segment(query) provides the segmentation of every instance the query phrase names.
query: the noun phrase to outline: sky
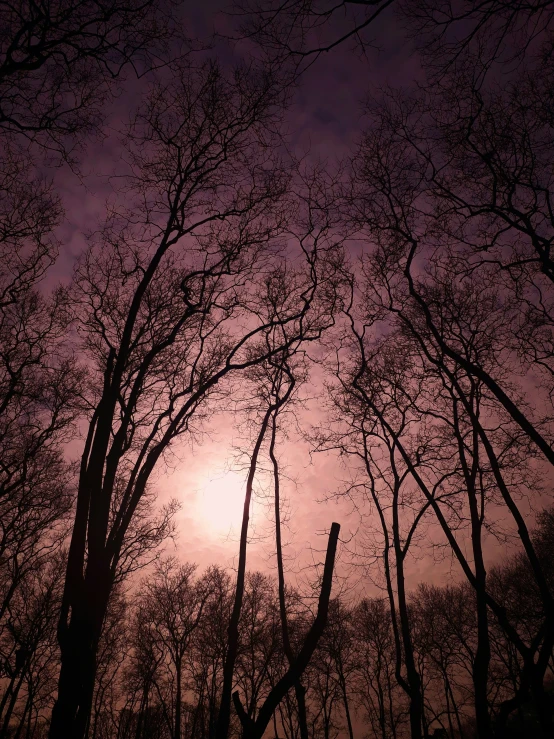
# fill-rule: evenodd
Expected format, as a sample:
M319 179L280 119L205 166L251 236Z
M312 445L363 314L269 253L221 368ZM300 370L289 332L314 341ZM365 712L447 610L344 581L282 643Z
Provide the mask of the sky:
M367 94L377 95L381 87L411 87L421 76L419 65L392 12L386 13L373 28L374 46L365 59L346 44L321 57L305 74L287 117L294 151L328 161L331 166L352 149L363 126L362 101ZM191 446L185 442L173 447L171 461L160 465L153 479L161 504L174 497L181 502L176 542L167 544L167 553L198 564L202 568L215 563L233 567L236 560L246 472L233 462L237 446L243 442L230 415L220 414L213 419L202 442ZM359 517L348 500L333 498L349 475L334 453L310 455L310 444L292 427L289 439L279 446L280 462L287 475L283 482L288 521L285 537L288 578L295 583L311 578L313 562L322 562L326 543L325 533L333 520L342 524L339 570L346 574L351 556L361 541ZM119 166L116 131L119 122L125 119L136 89L130 94L122 95L111 110L105 140L92 142L83 157L82 170L86 175L83 179L65 169L55 175L68 216L61 230L62 251L50 279L68 281L75 261L84 249L86 233L97 228L105 210L106 199L115 193L108 175ZM273 540L262 476L255 487L251 536L248 552L248 568L274 572ZM213 24L224 31L229 22L217 12L222 6L213 1L197 5L187 24L197 36L207 35ZM450 559L439 563L428 556L411 564L416 581L438 582L457 568ZM309 392L312 397L300 420L304 433L326 421L318 394L322 389L317 375ZM372 591L370 579L362 569L355 572L361 589ZM80 440L73 441L67 453L76 457L80 451Z

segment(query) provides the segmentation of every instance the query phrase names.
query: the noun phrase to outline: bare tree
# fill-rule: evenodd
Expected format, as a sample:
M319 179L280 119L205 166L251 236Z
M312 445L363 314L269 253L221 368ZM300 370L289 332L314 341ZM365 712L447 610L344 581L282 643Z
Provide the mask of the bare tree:
M470 720L474 705L473 676L477 640L475 596L468 584L463 582L458 585L440 587L421 585L411 598L410 606L414 613L414 640L420 660L426 663L432 682L427 694L427 701L437 705L434 713L452 737L456 732L463 738L465 724Z
M224 673L224 682L217 731L218 739L226 737L229 725L234 664L238 642L238 627L243 598L250 511L253 487L262 448L272 420L288 403L296 384L287 362L309 344L320 340L324 332L334 325L335 316L342 302L343 285L342 274L343 257L341 243L333 239L333 223L326 212L318 214L317 199L320 194L327 195L326 182L320 183L317 176L310 178L308 192L301 194L297 221L288 232L291 241L298 243L306 265L305 272L285 262L265 280L264 291L268 327L260 338L266 360L251 364L254 370L250 373L254 381L257 403L255 409L257 431L249 461L240 537L235 598L229 629L229 644ZM302 305L299 325L292 334L288 321L282 321L283 312L292 304ZM277 686L269 696L276 694Z
M461 143L467 139L452 123L437 127L415 103L388 102L375 129L367 137L356 165L360 199L355 201L357 223L368 227L378 239L364 282L373 303L372 316L398 328L398 336L408 336L415 341L429 376L435 373L454 403L450 414L459 443L457 455L464 472L464 488L471 493L468 460L485 470L487 481L472 516L476 526L472 545L478 545L485 500L498 494L514 522L546 604L552 596L529 535L528 524L517 500L526 483L518 474L526 456L542 453L547 461L552 461L550 414L534 415L516 378L535 370L545 336L529 338L539 353L517 350L520 340L512 324L533 311L524 292L533 285L543 284L543 306L548 305L549 285L533 247L528 270L522 281L502 280L503 263L485 256L489 245L503 239L504 228L482 211L483 221L465 205L464 196L472 197L469 174L458 167ZM525 646L514 630L510 637L525 657L527 676L538 703L544 705L542 682L550 652L550 635L541 646L538 634ZM486 607L490 607L498 620L504 618L499 603L484 592L485 572L481 565L481 585L471 578L481 593L482 639L486 642ZM478 180L476 167L472 167L472 182L478 182L474 191L484 197L488 189L495 198L495 179ZM436 502L414 467L411 473L437 513ZM507 243L517 250L515 234L508 225ZM541 654L533 668L528 648ZM543 726L549 726L548 710L544 706ZM527 231L520 245L525 250L529 235ZM536 371L549 375L546 366L538 367ZM462 564L464 558L459 548L455 555ZM549 331L547 320L542 321L546 335ZM480 691L484 705L485 688L483 684ZM446 535L445 519L440 524ZM552 627L545 622L546 634ZM527 139L531 153L534 145Z
M239 17L239 35L256 40L264 54L268 54L282 64L291 64L294 76L300 74L322 54L348 42L359 45L363 50L372 43L367 36L368 28L393 4L393 0L341 0L335 3L318 0L287 0L283 2L262 3L257 0L245 0L231 10L231 15Z
M399 4L400 14L405 18L409 34L424 54L427 70L440 79L456 68L472 65L476 75L482 82L490 70L509 74L518 66L525 63L532 57L538 64L547 61L551 47L553 10L551 2L513 2L508 5L500 0L492 0L479 4L468 1L456 2L449 0L441 3L404 1Z
M496 489L512 515L518 520L522 517L516 502L518 480L509 480L510 465L494 455L495 466L479 468L479 496L478 511L471 515L471 507L475 505L475 491L466 479L460 451L449 449L446 435L438 435L440 454L433 452L433 438L427 430L419 431L414 443L409 437L403 437L397 428L400 409L404 408L423 424L421 396L413 386L414 380L420 384L422 377L433 384L433 370L422 371L418 378L412 356L409 361L409 375L395 376L388 367L385 384L366 385L356 381L357 388L392 442L406 468L406 474L411 476L424 496L423 512L426 508L433 511L448 543L481 602L481 609L491 609L522 656L525 663L526 685L520 693L520 700L531 686L538 706L542 705L544 725L548 723L548 710L544 702L542 683L547 656L551 650L549 637L542 641L543 635L548 634L550 629L547 619L529 642L517 630L516 624L510 622L502 605L486 585L486 572L478 575L479 557L472 556L472 564L463 550L463 541L459 537L465 527L459 524L465 520L471 524L470 542L475 553L482 547L481 536L490 497ZM476 705L481 700L481 709L478 713L478 725L485 736L488 717L488 681L482 676L487 673L490 656L488 617L485 610L485 617L479 626L479 641L473 664ZM483 447L490 452L491 440L468 405L463 409L468 412L469 434L479 432L480 441L487 440ZM432 427L441 416L441 399L433 393L428 413L433 419L430 431L437 434ZM374 374L377 363L377 355L370 356L360 349L366 360L364 374ZM400 404L397 398L388 410L383 397L391 393L390 386L405 398ZM525 545L530 562L538 563L533 547ZM468 495L468 512L461 506L460 492ZM539 566L536 572L537 580L545 586L544 574ZM400 363L404 364L410 353L404 344L404 353ZM468 400L457 382L458 398ZM523 540L527 540L525 524L519 528ZM531 656L537 649L540 656L536 664ZM516 470L522 467L522 457L517 457ZM514 437L511 437L510 451L515 446ZM493 531L494 522L488 523L488 530Z
M321 735L326 739L335 739L339 736L341 727L340 718L340 689L334 677L334 663L332 657L322 649L321 653L316 653L316 662L313 669L310 690L310 699L311 707L310 720L313 736Z
M66 156L70 155L72 143L98 130L104 119L107 101L117 93L125 73L130 69L139 76L168 61L171 44L177 50L177 6L170 2L159 2L155 0L101 3L92 0L48 4L19 1L14 3L2 3L0 10L0 127L4 137L31 139Z
M262 384L257 390L261 394L262 414L250 459L247 477L239 546L239 555L234 600L228 631L229 637L228 648L224 668L222 693L216 731L217 739L225 739L228 733L231 711L231 699L235 666L239 644L239 625L243 604L246 573L246 563L250 513L254 482L261 450L271 420L276 410L286 403L294 387L294 383L289 383L282 394L280 373L268 372L265 379L269 380L267 388ZM285 279L280 279L271 292L279 298L274 308L277 315L280 309L279 304L284 294ZM267 347L274 346L272 337L269 333L266 338ZM245 714L251 722L251 717Z
M382 739L399 736L404 723L405 701L402 690L395 677L396 661L396 648L391 617L387 605L386 599L363 599L354 609L353 616L357 637L357 661L354 686L355 694L375 737Z
M277 434L279 425L279 415L289 402L298 380L299 371L296 366L293 372L290 365L290 358L279 357L275 363L274 372L274 384L278 394L284 392L287 397L287 403L275 408L271 418L271 432L269 448L269 453L273 474L274 512L275 528L275 543L278 577L278 586L279 608L282 634L283 650L290 667L294 660L294 652L291 641L287 603L283 552L282 529L281 479L278 459L276 451ZM295 692L298 715L298 723L301 739L308 739L308 730L306 709L305 688L299 680L295 685Z
M106 615L102 636L99 644L95 690L88 732L89 739L100 739L111 734L117 725L113 719L116 712L119 698L119 676L128 657L129 637L128 629L130 620L128 616L129 605L122 588L116 586L112 592Z
M247 715L252 720L256 719L259 706L262 705L272 685L270 675L281 672L282 662L282 648L275 584L272 578L259 572L249 572L246 577L244 598L239 626L239 645L235 669L235 685L243 697Z
M13 729L13 721L24 698L19 724L13 731L31 733L41 713L44 720L52 694L52 681L56 663L55 650L50 643L52 619L59 604L56 580L64 567L59 555L74 497L73 473L64 455L63 445L74 431L74 423L79 412L83 375L68 345L67 336L69 321L67 294L63 289L47 290L41 282L57 256L57 241L53 234L61 216L61 208L49 182L33 169L31 158L17 155L6 145L0 158L0 447L0 638L3 642L2 657L3 689L0 731L3 736Z
M327 619L332 584L334 564L340 527L337 523L333 523L330 531L318 605L317 614L307 634L295 660L282 677L272 688L260 709L255 722L250 719L243 708L238 691L233 694L234 704L243 728L245 736L254 739L261 739L278 706L290 689L300 680L310 661L315 651L323 633Z
M352 612L340 597L334 597L330 604L328 619L324 633L318 649L318 658L330 662L330 678L336 685L338 689L338 701L342 708L342 713L346 722L346 728L349 738L353 739L354 735L352 702L353 674L357 664L352 626Z
M228 629L232 608L232 583L230 575L221 568L213 567L204 576L209 580L212 596L206 604L203 617L193 636L190 653L190 661L187 666L189 677L189 684L196 695L196 705L191 732L193 737L212 739L215 735L215 730L223 684L223 672L228 642Z
M395 678L408 697L411 733L414 738L422 734L424 720L422 686L415 659L408 601L407 567L429 510L429 503L413 483L410 472L416 468L425 476L427 469L435 470L441 456L434 442L422 442L423 433L415 434L414 429L418 416L413 406L421 390L421 377L414 374L409 355L402 343L370 337L356 321L351 306L346 309L351 322L352 342L345 339L337 352L336 374L339 386L329 386L332 426L317 435L317 449L337 449L347 462L353 480L340 495L349 495L361 511L368 503L377 516L376 534L366 535L365 555L374 581L378 581L377 573L382 575L381 587L387 592L396 651ZM415 453L411 468L402 456L399 439ZM439 475L431 482L432 496L440 499L443 476ZM412 377L408 386L408 373Z
M4 168L0 168L0 259L2 266L0 277L0 482L0 570L3 582L0 612L1 619L18 584L42 552L46 555L47 541L56 539L55 529L71 506L71 475L62 453L62 445L71 431L78 409L77 401L82 377L66 341L68 324L67 297L63 290L42 291L40 282L57 256L57 243L52 233L60 218L59 203L47 181L28 172L29 162L12 156L8 149Z
M190 646L193 634L200 622L210 591L203 579L195 577L195 566L190 564L180 565L173 559L160 561L153 575L143 583L140 597L140 606L144 625L150 632L149 641L162 658L156 671L168 684L171 696L171 702L167 713L171 720L170 730L172 739L180 739L182 735L182 710L184 698L183 680L184 676L185 656ZM161 676L162 669L167 672L167 676Z
M127 139L134 173L130 178L137 206L112 217L77 269L75 289L83 345L94 364L92 411L80 468L78 496L59 632L62 660L59 695L53 715L51 735L82 735L90 708L96 647L108 598L131 525L153 470L174 438L193 430L207 411L207 398L221 392L223 380L274 355L278 350L259 340L275 326L282 327L285 347L309 332L319 333L328 313L326 292L331 278L321 274L317 257L306 253L305 266L275 309L271 292L285 277L285 262L275 256L285 212L283 198L288 179L272 145L282 93L273 77L239 69L230 81L211 63L201 68L180 68L170 84L156 88L134 122Z
M0 699L0 735L3 739L10 736L12 731L20 735L25 731L29 735L39 718L46 719L50 709L55 685L55 676L58 659L55 631L61 596L60 578L64 565L64 557L60 551L55 551L47 556L42 556L35 564L32 571L26 574L9 603L0 637L2 668L0 675L3 689Z
M132 615L129 626L129 658L123 672L125 684L123 692L125 699L118 721L118 735L131 736L141 739L149 735L151 721L160 722L165 732L170 735L172 724L162 706L158 672L165 655L158 647L150 621L150 611L139 602Z

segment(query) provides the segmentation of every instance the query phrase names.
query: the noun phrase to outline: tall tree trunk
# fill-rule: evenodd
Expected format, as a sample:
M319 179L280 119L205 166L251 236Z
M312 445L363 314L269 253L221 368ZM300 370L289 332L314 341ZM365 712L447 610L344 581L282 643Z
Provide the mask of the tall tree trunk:
M534 676L531 686L531 693L533 697L538 715L542 739L550 739L552 736L552 727L553 711L552 698L548 695L544 689L543 676L539 674Z
M34 724L32 722L33 707L34 703L34 698L31 703L29 713L28 711L27 727L25 739L30 739L34 734L36 727L36 722L37 724L36 718Z
M471 522L471 542L475 572L477 616L477 647L472 669L474 692L477 735L480 739L488 739L492 734L488 702L488 678L491 655L488 618L486 582L487 576L482 548L482 503L481 510L478 502L476 481L479 468L479 440L477 427L472 423L471 444L471 465L467 457L466 446L460 425L458 411L458 400L453 398L453 424L458 446L458 451L466 486ZM473 384L468 404L473 408L478 403L477 390Z
M236 710L242 725L245 739L262 739L276 709L287 694L302 676L309 663L320 640L327 622L329 603L332 585L335 559L340 529L340 525L334 522L331 526L316 617L293 664L289 668L285 674L272 688L260 709L255 722L248 716L242 705L238 691L233 692L233 698Z
M393 542L396 566L396 581L398 605L398 612L408 687L410 732L411 739L420 739L422 735L423 711L423 702L421 690L421 681L419 673L416 667L410 627L405 584L404 567L405 551L402 546L400 536L399 502L400 484L396 470L393 447L390 452L393 472L395 477L393 500Z
M0 739L8 739L9 723L14 710L24 677L24 670L22 670L16 684L12 688L11 698L4 716L2 727L0 731Z
M58 696L52 712L50 731L50 739L84 739L92 706L96 665L96 651L92 618L84 613L84 608L72 613L71 620L61 641L61 666L59 680Z
M409 710L410 732L411 739L420 739L422 735L423 715L423 704L421 692L421 679L416 667L410 630L403 568L402 553L397 560L397 572L398 608L407 679L409 690Z
M352 723L349 703L347 691L346 686L346 682L343 677L341 680L341 689L344 708L347 721L348 735L350 739L354 739L353 727Z
M181 739L181 724L182 702L182 670L181 659L177 659L175 664L176 672L176 691L175 714L175 718L174 739Z
M105 457L98 451L91 453L90 447L95 425L91 424L81 462L80 481L74 523L67 561L66 578L58 627L58 639L61 655L61 666L58 683L58 694L52 713L49 735L49 739L85 739L92 705L96 672L96 651L102 627L107 610L112 581L105 545L105 537L98 529L98 520L109 516L109 510L104 512L106 495L101 480ZM85 555L88 540L88 560ZM109 437L109 428L104 431ZM110 374L107 368L106 377Z
M229 730L234 668L238 649L238 628L242 607L246 569L246 555L250 508L253 484L259 453L274 408L272 404L265 413L252 454L246 488L239 548L239 558L234 602L228 629L228 647L223 669L223 685L221 699L215 731L215 739L227 739Z
M287 613L286 608L284 571L282 545L280 507L280 478L278 461L275 454L275 448L277 428L277 408L272 417L272 429L269 453L273 468L274 486L274 505L276 548L276 552L278 575L278 582L279 604L283 643L283 647L289 666L294 662L294 656L290 642ZM307 716L305 698L305 689L300 680L294 686L298 712L298 719L301 739L308 739ZM291 381L285 397L289 397L294 386L294 381L291 376Z

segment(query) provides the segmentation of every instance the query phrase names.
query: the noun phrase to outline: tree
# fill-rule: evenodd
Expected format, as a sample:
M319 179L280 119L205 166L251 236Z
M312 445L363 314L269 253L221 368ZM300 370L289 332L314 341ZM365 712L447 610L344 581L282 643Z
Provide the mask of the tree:
M349 739L354 739L354 734L350 701L351 685L352 676L356 668L357 660L355 656L354 634L353 630L352 613L339 598L335 598L331 601L327 626L322 640L321 651L329 656L334 666L334 672L333 677L338 686L347 726Z
M287 405L297 383L288 365L289 360L304 350L304 346L320 340L324 332L334 325L335 316L342 302L343 283L342 274L343 255L341 242L333 239L333 225L326 210L320 212L319 199L328 197L326 180L318 180L317 171L308 180L307 193L300 192L297 220L288 231L288 237L298 243L306 267L304 271L284 262L265 280L266 327L260 337L264 360L253 363L249 373L254 383L254 392L257 402L254 408L256 434L249 460L240 537L235 596L229 628L229 644L224 671L224 681L217 730L217 739L226 739L230 719L233 672L238 646L238 628L244 591L250 511L254 483L261 451L273 418ZM283 313L292 305L302 305L299 323L293 325L293 334L288 321L283 321ZM281 690L275 685L264 706ZM245 731L260 730L261 720L255 729L247 722ZM287 675L293 670L292 664Z
M249 718L242 705L238 690L233 695L234 704L246 737L253 739L261 739L279 704L296 682L300 680L312 657L320 640L326 625L332 584L334 564L340 527L337 523L333 523L330 531L316 616L293 663L277 683L271 689L259 711L255 721Z
M282 645L274 581L270 577L259 572L250 572L246 574L244 598L239 626L239 644L234 674L234 682L236 689L240 691L244 701L246 713L251 720L255 721L259 709L272 686L270 676L282 673L281 667Z
M2 662L3 693L0 699L0 736L4 739L11 736L12 729L17 737L25 731L28 737L36 726L40 716L45 717L50 709L54 691L57 662L56 624L61 598L60 580L64 565L63 553L58 550L40 558L22 580L9 603L0 638L0 658Z
M245 591L247 547L251 504L252 500L254 481L258 467L258 463L262 446L274 413L286 404L294 388L294 382L290 382L282 389L283 381L278 367L277 373L270 358L267 370L261 364L262 380L257 387L261 409L256 409L261 418L249 462L239 544L239 555L232 613L229 621L228 636L228 649L224 665L222 693L216 731L217 739L225 739L228 735L231 712L231 700L235 666L239 648L239 627ZM286 296L285 277L284 272L276 281L269 295L277 298L272 306L275 314L279 316L281 300ZM273 332L268 332L265 337L270 357L275 353L271 348L275 346ZM239 714L244 724L247 718L253 725L253 720L249 714L254 710L256 704L252 704L244 715L244 709ZM316 337L321 333L316 328ZM297 347L298 342L294 342L293 346Z
M15 3L3 3L0 9L0 126L4 138L32 140L65 156L70 155L72 142L99 130L104 119L107 101L117 94L124 75L130 68L139 76L168 61L171 44L176 44L176 5L155 0L100 3L92 0L58 3L29 3L19 0Z
M93 704L88 731L89 739L102 739L111 735L117 729L117 704L120 698L119 677L128 658L129 642L129 605L121 587L116 586L112 592L99 645L97 660L97 668Z
M285 582L282 534L282 516L281 483L279 464L276 452L277 435L279 424L279 417L291 402L291 397L299 379L306 381L298 367L291 368L291 357L281 357L276 358L273 369L273 384L277 396L284 391L287 402L276 406L271 417L271 432L269 448L269 454L273 475L274 512L275 528L275 543L278 577L278 594L283 650L289 665L294 663L294 651L292 646L287 609L287 592ZM307 739L308 732L305 695L307 690L299 680L295 685L295 692L298 716L298 723L301 739Z
M414 412L414 401L420 391L421 376L416 376L405 346L400 353L397 344L371 337L364 326L357 324L352 304L346 308L352 339L345 338L336 357L335 371L338 387L330 385L329 390L333 428L318 434L318 449L337 449L348 461L354 481L343 493L373 505L379 523L374 542L368 537L368 553L371 568L378 566L383 576L382 586L388 597L396 650L396 679L409 698L411 737L419 737L423 730L423 699L421 682L416 665L411 629L406 578L407 562L429 509L429 503L412 484L411 471L416 467L424 475L436 466L438 453L434 444L419 445L412 432L418 414ZM400 440L415 451L413 465L406 465ZM443 475L432 482L432 497L439 497Z
M429 2L415 3L410 0L405 0L400 5L400 12L406 20L410 35L424 55L427 71L439 79L454 69L472 65L476 78L483 82L490 71L497 73L510 72L531 58L539 64L546 61L551 47L552 7L551 2L513 2L508 6L500 0L493 0L477 5L470 1L454 2L450 0L438 3Z
M51 697L55 650L49 641L55 609L59 604L55 581L63 567L60 554L74 497L73 473L64 456L64 444L74 431L80 407L80 397L84 372L78 365L67 342L69 320L66 290L46 290L41 282L56 258L58 244L53 232L61 217L60 205L49 182L33 170L30 159L16 156L10 147L5 147L0 167L0 260L2 264L0 279L0 637L3 642L2 667L8 680L4 687L0 727L2 735L11 730L10 721L18 709L17 700L28 690L17 733L30 732ZM13 665L15 651L19 656Z
M396 647L391 618L386 599L363 599L353 610L353 621L357 636L357 666L354 689L358 702L362 709L374 736L383 739L390 737L396 739L404 723L405 702L402 698L403 692L395 677L396 661Z
M310 718L313 736L321 735L326 739L337 739L340 732L340 722L337 709L340 704L340 689L334 677L334 665L331 656L323 650L317 654L316 661L311 680L310 700L312 707Z
M436 705L434 713L451 736L458 734L464 737L464 726L471 717L475 699L472 683L477 645L475 596L468 584L463 582L456 585L443 587L420 585L412 597L410 605L414 615L414 642L418 654L431 676L432 683L427 693L427 701Z
M191 732L193 737L213 739L214 735L223 685L223 671L228 643L228 628L232 607L232 583L230 575L221 568L214 566L204 575L210 583L209 587L213 595L206 603L203 617L194 633L189 654L190 658L187 668L191 687L196 696L196 705Z
M169 84L157 87L136 118L127 139L134 174L129 178L138 202L118 216L113 215L77 268L75 290L84 349L94 364L92 410L79 475L79 485L59 633L62 656L59 695L53 715L51 737L82 735L89 712L94 675L94 657L110 592L128 532L152 472L174 439L192 430L208 410L207 399L222 392L223 381L277 353L260 340L274 327L281 327L284 348L311 331L318 334L328 313L326 293L332 277L319 274L318 256L306 253L289 290L273 305L273 290L285 277L285 262L274 253L283 230L287 176L271 146L282 93L273 77L238 70L230 81L212 63L200 68L181 68Z
M490 482L482 489L486 499L496 490L513 520L546 605L552 597L528 531L528 526L517 501L525 484L517 473L525 457L540 451L550 460L551 448L547 440L548 418L532 418L523 396L514 384L518 373L527 373L537 358L514 349L520 339L509 329L511 317L519 319L529 308L517 289L509 301L502 292L505 283L495 279L500 264L484 257L494 230L480 229L463 203L463 192L471 193L469 178L460 176L457 143L461 140L454 126L446 126L437 130L416 107L392 104L384 107L379 125L368 135L356 167L361 197L355 204L357 223L368 225L379 240L364 282L372 296L374 320L390 320L400 336L412 337L430 374L438 371L438 379L454 400L474 438L471 456L475 462L479 454ZM515 630L510 637L524 656L527 677L539 705L543 704L543 724L547 732L550 720L542 685L550 638L540 647L539 668L530 656L539 645L538 636L525 646ZM472 575L469 580L481 593L481 614L486 614L485 600L499 620L505 618L500 605ZM465 569L464 558L428 489L426 496L460 562ZM437 141L431 133L435 129L447 155L440 164ZM543 280L538 262L532 259L532 280ZM462 469L469 447L466 442L457 450ZM411 472L423 492L426 488L421 477ZM480 515L477 507L472 515L479 527ZM481 634L485 645L487 630L483 622ZM474 547L480 538L476 530L472 539ZM430 196L429 202L422 197L425 190ZM364 185L371 182L371 196ZM464 488L470 492L466 473ZM485 688L480 687L483 705ZM501 227L496 236L503 239ZM488 181L494 194L494 182Z
M158 672L165 655L159 648L149 621L150 613L148 608L142 608L140 601L133 613L130 624L129 645L129 659L124 668L125 688L122 692L125 697L124 708L120 711L118 732L122 735L142 739L149 736L152 730L152 724L163 727L159 730L166 735L170 734L172 723L164 712L160 696L160 689Z
M393 0L342 0L337 3L329 3L318 0L289 0L283 3L274 2L262 3L257 0L248 0L239 3L230 13L240 19L239 36L255 39L263 54L269 55L281 64L291 64L294 76L302 74L320 55L350 41L364 48L371 44L366 35L368 28L393 4Z
M0 171L0 259L2 266L0 285L0 515L3 524L0 533L0 571L3 583L0 605L0 621L24 575L52 545L57 536L56 530L71 507L71 473L62 453L62 445L71 431L78 411L78 397L82 375L66 342L68 322L67 297L63 290L41 291L40 282L57 256L57 242L52 233L60 218L60 206L48 182L38 176L29 176L27 169L29 162L12 156L8 149L6 167Z
M143 583L139 607L142 611L141 620L150 633L147 638L161 657L156 670L159 680L161 676L168 685L171 697L171 703L167 714L172 719L170 728L172 739L182 739L182 710L184 698L183 684L185 660L194 632L198 626L208 599L211 594L206 582L199 578L195 578L195 566L190 564L180 565L174 560L168 559L159 563L152 578L148 579ZM168 672L166 676L161 675L162 670Z

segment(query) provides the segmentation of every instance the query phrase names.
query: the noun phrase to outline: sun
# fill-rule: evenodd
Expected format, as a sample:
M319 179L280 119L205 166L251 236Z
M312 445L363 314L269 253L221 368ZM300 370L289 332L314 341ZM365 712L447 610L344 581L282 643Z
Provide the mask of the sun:
M245 475L230 471L218 475L206 476L200 483L197 490L197 500L198 514L205 528L218 535L239 534L241 526L246 482Z

